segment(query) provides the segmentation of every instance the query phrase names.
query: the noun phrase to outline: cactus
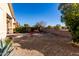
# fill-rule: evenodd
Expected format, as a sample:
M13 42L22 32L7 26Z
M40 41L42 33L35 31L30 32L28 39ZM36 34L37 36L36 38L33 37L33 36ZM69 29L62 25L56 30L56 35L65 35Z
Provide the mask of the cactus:
M0 40L0 56L7 56L12 52L13 48L11 48L12 44L12 40L8 38L4 40L5 41Z

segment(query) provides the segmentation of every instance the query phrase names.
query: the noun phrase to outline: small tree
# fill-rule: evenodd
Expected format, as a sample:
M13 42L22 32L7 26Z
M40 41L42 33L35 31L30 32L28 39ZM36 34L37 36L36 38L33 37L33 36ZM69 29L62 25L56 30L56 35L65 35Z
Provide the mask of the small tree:
M59 30L60 30L61 25L57 24L58 25L54 26L54 29Z
M34 26L34 28L40 31L42 31L45 27L46 23L43 21L39 21L41 22L37 22Z
M53 27L50 25L48 25L47 28L50 29Z
M61 12L62 16L61 17L61 21L64 22L69 29L71 33L73 42L75 42L79 43L79 4L77 3L68 4L70 3L66 4L60 4L59 9Z
M24 24L24 27L30 27L30 25L28 24Z
M24 24L24 25L26 32L30 32L31 30L31 28L29 24Z

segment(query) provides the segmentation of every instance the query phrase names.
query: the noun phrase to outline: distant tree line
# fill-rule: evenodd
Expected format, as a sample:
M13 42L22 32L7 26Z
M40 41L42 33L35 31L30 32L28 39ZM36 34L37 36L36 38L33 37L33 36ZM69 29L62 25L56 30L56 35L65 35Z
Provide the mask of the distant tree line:
M35 31L36 32L42 32L45 27L46 23L42 21L41 22L37 22L34 26L30 26L29 24L25 24L22 26L20 26L14 29L14 32L17 33L26 33Z
M30 26L29 24L25 24L22 26L20 26L14 29L14 32L17 33L23 33L36 32L46 32L47 29L53 29L60 30L61 26L60 24L55 25L57 26L52 26L50 25L46 26L46 23L44 21L39 21L41 22L37 22L34 26ZM62 28L63 28L63 27L62 26Z

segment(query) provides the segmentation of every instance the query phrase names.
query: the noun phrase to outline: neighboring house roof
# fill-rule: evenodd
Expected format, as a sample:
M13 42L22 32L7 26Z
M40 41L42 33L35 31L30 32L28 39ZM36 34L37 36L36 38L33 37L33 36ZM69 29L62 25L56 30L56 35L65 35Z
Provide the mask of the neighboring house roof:
M8 3L8 4L11 14L14 19L15 23L17 23L18 25L20 24L16 21L13 8L12 5L12 3Z
M8 5L12 16L15 20L14 11L11 3L8 3Z

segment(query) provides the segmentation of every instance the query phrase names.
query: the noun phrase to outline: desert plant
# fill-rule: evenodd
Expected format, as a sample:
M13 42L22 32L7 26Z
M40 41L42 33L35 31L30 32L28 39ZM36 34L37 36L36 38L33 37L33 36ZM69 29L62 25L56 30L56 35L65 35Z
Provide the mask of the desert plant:
M13 49L12 47L11 49L12 44L12 40L8 38L4 40L0 40L0 56L8 56L11 52Z

